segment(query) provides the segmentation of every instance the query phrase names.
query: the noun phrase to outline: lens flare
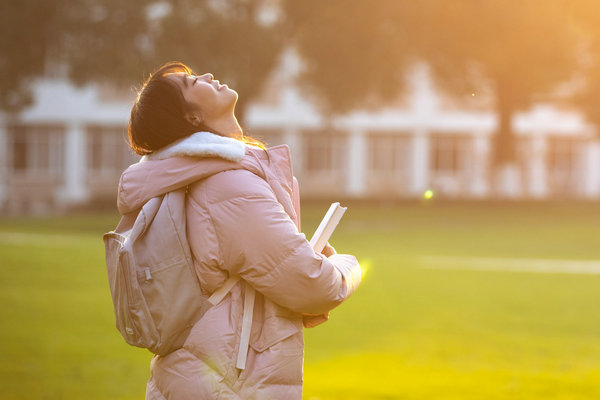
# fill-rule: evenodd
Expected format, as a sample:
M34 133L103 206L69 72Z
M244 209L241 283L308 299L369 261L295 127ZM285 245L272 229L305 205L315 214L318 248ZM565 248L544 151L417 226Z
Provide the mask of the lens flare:
M364 281L366 277L369 273L372 266L372 262L371 259L363 259L359 261L359 262L361 269L361 280L363 280Z
M434 194L433 190L429 189L424 192L423 197L427 200L429 200L433 198Z

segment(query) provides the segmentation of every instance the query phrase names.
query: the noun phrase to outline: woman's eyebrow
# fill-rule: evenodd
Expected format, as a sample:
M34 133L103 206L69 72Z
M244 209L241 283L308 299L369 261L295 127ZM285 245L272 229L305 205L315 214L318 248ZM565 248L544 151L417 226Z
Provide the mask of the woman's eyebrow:
M180 77L182 77L182 80L185 88L189 87L188 86L188 82L187 75L184 74Z

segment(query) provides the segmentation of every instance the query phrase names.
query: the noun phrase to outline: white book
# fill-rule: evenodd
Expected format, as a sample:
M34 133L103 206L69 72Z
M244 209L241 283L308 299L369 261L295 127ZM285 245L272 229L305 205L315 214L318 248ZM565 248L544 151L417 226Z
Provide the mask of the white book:
M332 203L332 204L314 233L309 243L316 252L320 253L327 243L345 212L348 207L342 207L339 202Z

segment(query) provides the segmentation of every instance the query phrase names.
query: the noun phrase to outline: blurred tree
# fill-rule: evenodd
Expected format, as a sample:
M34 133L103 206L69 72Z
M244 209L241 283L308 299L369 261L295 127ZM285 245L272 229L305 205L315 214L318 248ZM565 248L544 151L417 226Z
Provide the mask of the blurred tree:
M309 90L313 90L325 100L324 105L337 112L347 111L353 107L376 106L397 97L405 83L405 69L415 61L415 49L419 48L420 37L416 34L416 14L419 8L418 2L407 0L383 0L373 3L362 0L309 0L297 1L289 0L284 3L284 13L293 41L305 63L300 79Z
M581 0L570 3L570 16L574 25L579 28L583 39L580 53L581 67L583 81L579 91L573 97L574 102L586 115L588 119L596 128L596 136L600 138L600 21L600 3L595 0Z
M11 111L17 111L31 102L30 83L39 76L70 77L79 83L92 80L107 80L120 83L129 82L136 71L138 76L144 62L145 49L140 46L140 40L145 34L147 27L143 10L148 1L140 0L121 1L117 0L51 0L12 0L2 2L0 6L0 108Z
M516 162L515 138L510 124L515 112L530 105L536 95L552 90L556 84L568 78L577 65L577 36L568 19L568 0L524 0L516 2L501 0L422 0L417 2L408 0L382 0L375 4L358 0L332 0L322 3L315 0L305 0L300 2L286 1L286 14L295 27L297 47L307 60L307 68L302 78L324 97L334 110L344 111L357 105L363 105L373 99L386 100L398 95L402 87L405 68L417 59L424 59L431 67L439 86L451 95L462 96L484 86L492 90L499 123L495 142L494 163L499 171Z
M436 29L427 44L424 55L432 66L436 76L445 88L456 93L467 90L475 92L483 85L490 86L494 94L498 125L494 149L494 164L496 172L505 173L510 167L516 172L516 140L511 123L516 112L530 106L537 96L550 93L560 83L571 78L578 65L577 56L579 37L569 18L569 2L565 0L522 0L518 2L509 2L502 0L456 0L449 2L427 0L423 4L424 20ZM499 181L501 192L506 183Z
M9 0L0 4L0 108L14 110L21 108L30 100L29 84L33 78L44 75L67 77L78 83L94 81L123 86L141 82L152 70L166 61L179 60L202 72L210 71L240 93L241 107L259 93L262 84L275 64L283 42L277 10L269 0L229 0L225 1L195 0L51 0Z

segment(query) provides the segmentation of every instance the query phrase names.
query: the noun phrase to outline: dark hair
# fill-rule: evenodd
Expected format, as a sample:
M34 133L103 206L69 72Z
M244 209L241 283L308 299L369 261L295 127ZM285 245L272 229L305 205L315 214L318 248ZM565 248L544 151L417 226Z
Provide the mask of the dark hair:
M202 124L194 125L186 119L186 113L192 111L185 99L180 87L171 79L166 78L167 74L182 72L188 75L194 74L192 70L181 62L171 62L164 64L149 76L140 89L131 111L128 127L128 138L130 146L137 155L148 155L159 149L196 132L204 131L222 135ZM236 139L265 149L265 145L261 141L246 136L242 133Z
M144 83L132 108L128 128L128 134L129 144L135 153L142 155L147 155L177 140L188 136L199 131L208 131L206 127L194 125L185 118L186 112L191 111L180 89L174 81L166 78L167 74L182 72L189 75L193 73L191 69L181 62L170 62L163 65L150 75Z

